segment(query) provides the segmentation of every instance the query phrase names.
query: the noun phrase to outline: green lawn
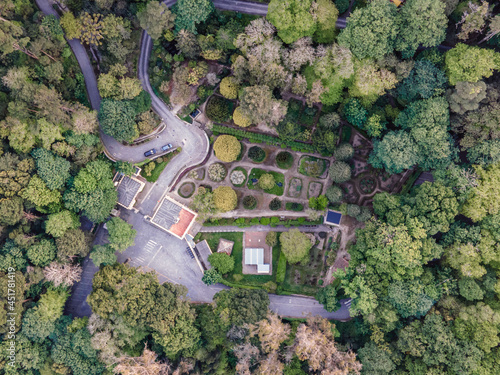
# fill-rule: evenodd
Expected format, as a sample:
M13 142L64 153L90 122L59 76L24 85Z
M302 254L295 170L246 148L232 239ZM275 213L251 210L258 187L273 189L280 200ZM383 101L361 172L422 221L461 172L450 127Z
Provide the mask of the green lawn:
M322 175L326 170L328 165L327 160L311 156L303 156L300 160L299 169L299 173L308 176L317 178Z
M200 233L196 236L195 240L206 240L213 252L216 252L220 237L234 242L232 254L235 260L235 269L225 277L226 281L236 284L259 287L263 284L269 281L274 281L278 263L280 251L280 247L276 245L273 249L272 270L272 275L243 275L242 272L243 250L243 232L207 233ZM234 275L237 275L235 279Z
M147 176L144 170L145 164L142 168L141 172L141 176L145 178L148 182L156 182L162 172L165 168L167 164L171 161L173 157L174 157L181 152L177 150L175 150L162 157L163 161L159 163L155 162L156 164L155 168L152 171L150 176Z
M283 195L285 186L284 177L282 173L272 171L268 171L258 168L253 168L250 173L247 184L247 187L252 190L260 189L256 183L254 184L252 180L258 180L262 175L266 173L270 173L274 178L276 183L274 187L268 190L264 190L265 193L281 196ZM278 186L277 183L281 183L282 186Z

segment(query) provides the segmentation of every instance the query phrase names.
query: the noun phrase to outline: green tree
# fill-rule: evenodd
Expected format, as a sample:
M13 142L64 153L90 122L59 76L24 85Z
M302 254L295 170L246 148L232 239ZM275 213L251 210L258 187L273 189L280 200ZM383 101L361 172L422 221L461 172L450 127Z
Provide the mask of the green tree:
M27 256L31 263L37 266L43 267L48 265L55 258L56 254L56 247L53 240L45 239L41 239L40 241L35 243L27 249Z
M69 229L75 229L80 226L80 222L77 216L73 213L67 210L63 210L59 212L49 215L47 220L45 223L45 229L46 233L51 235L56 238L63 236L65 232Z
M500 54L492 50L464 44L458 43L455 47L446 53L445 64L446 74L451 85L456 85L459 81L473 82L477 82L485 77L490 77L493 73L493 71L498 69L500 65Z
M225 253L214 253L209 255L208 260L212 266L213 267L217 270L223 275L228 273L232 271L234 268L234 258L229 255Z
M302 37L311 36L315 33L317 26L316 20L312 13L312 0L306 0L302 1L298 0L287 0L283 1L277 0L272 0L269 4L268 10L266 18L277 28L279 37L287 44L291 44Z
M214 297L215 307L215 313L219 316L224 316L223 320L229 324L239 325L256 323L266 317L269 304L269 295L263 290L232 288L228 290L222 290L216 293Z
M196 25L205 21L214 10L214 6L211 0L178 0L172 8L173 13L176 15L175 22L175 28L176 32L183 30L187 30L193 33L197 34Z
M228 163L236 160L239 155L241 151L241 145L237 138L233 136L229 135L220 135L216 140L213 147L216 157L220 160Z
M405 282L400 281L396 281L390 284L388 290L388 300L396 309L401 316L401 317L406 318L413 316L419 318L425 315L432 306L434 302L433 300L426 292L425 286L418 280L414 280Z
M334 152L334 156L336 160L344 161L348 160L352 158L354 154L354 149L351 144L347 143L343 143L337 147Z
M184 30L180 30L176 37L176 46L186 57L190 59L194 59L200 54L201 50L197 39L195 35L191 32L187 30L183 29Z
M96 267L100 267L102 265L106 266L115 264L117 262L117 258L115 254L115 249L110 245L95 245L90 253L90 258L93 262Z
M78 19L74 16L72 12L64 12L60 19L60 23L66 35L66 39L71 39L80 38L82 31L82 27Z
M300 232L297 228L293 228L286 232L281 232L280 237L281 249L285 256L287 260L290 264L294 264L299 262L305 258L308 254L312 246L310 238L306 235Z
M490 165L490 166L484 169L480 166L473 166L478 177L477 186L471 190L471 194L463 206L461 212L475 222L480 221L489 214L494 215L500 212L500 200L498 197L498 188L500 181L500 163Z
M333 182L338 183L342 183L347 181L351 179L351 173L352 175L351 167L346 162L342 161L336 161L331 164L331 165L329 169L329 175Z
M335 185L331 185L331 186L327 188L326 194L325 194L329 202L334 203L339 202L343 199L344 194L343 190L339 187Z
M236 99L238 95L239 87L240 89L238 80L234 77L230 76L231 77L226 77L221 80L220 87L220 91L223 96L228 99Z
M398 87L396 92L399 99L403 101L403 103L409 103L419 99L427 99L433 96L439 95L444 93L444 89L447 82L444 72L435 66L434 64L427 60L417 60L413 68L408 77L404 79Z
M118 172L128 176L132 176L135 172L136 171L135 166L131 163L123 161L116 161L114 165L115 170Z
M22 193L22 197L27 200L39 207L42 207L60 202L61 194L56 190L52 191L48 189L44 181L37 175L34 175L31 179L27 187Z
M382 140L375 140L373 144L373 151L370 157L369 162L376 168L384 168L392 174L401 172L406 169L408 169L419 162L420 157L418 148L411 136L407 133L403 131L396 132L392 131L387 134Z
M266 234L266 244L271 247L277 246L278 240L277 232L273 231L271 231Z
M316 297L317 301L323 305L326 311L331 312L340 308L339 291L339 286L333 283L322 288L317 292Z
M344 107L344 110L347 121L353 125L359 127L363 127L367 119L368 112L361 104L358 99L352 98L348 100L348 101Z
M444 12L445 6L441 0L408 0L398 13L397 20L399 31L397 38L395 40L395 49L402 52L403 58L411 58L415 53L420 45L427 47L431 47L439 45L445 38L448 21Z
M482 81L477 82L457 82L454 89L448 91L448 99L450 106L450 110L454 112L462 115L469 111L476 111L479 107L479 103L486 98L486 84Z
M89 241L86 237L83 231L79 229L70 229L65 232L63 236L56 238L57 253L57 257L62 260L75 256L85 257L89 253L90 249Z
M113 99L105 99L101 101L101 106L98 117L103 132L111 136L119 141L130 141L134 139L139 135L135 121L135 112L132 106L129 102L112 100Z
M70 162L61 157L55 155L51 152L45 149L38 148L33 151L32 155L35 160L38 175L40 176L50 190L62 189L70 176L69 171L71 166Z
M0 199L0 225L4 225L11 226L16 224L23 218L24 210L23 203L23 199L16 196L11 198L6 198Z
M173 28L175 16L171 13L166 4L155 1L150 1L142 11L137 13L137 17L142 28L147 31L151 38L155 40L161 37L165 31Z
M220 272L214 268L210 268L212 269L205 270L202 278L202 282L207 285L211 285L222 282L223 278Z
M263 122L273 125L279 123L281 119L285 116L287 111L286 102L274 98L271 91L268 86L261 85L259 86L251 86L243 88L240 100L240 110L242 114L250 120L252 124L259 124Z
M106 223L107 228L109 236L110 247L118 251L122 252L135 244L134 241L137 231L134 229L132 229L132 225L129 224L120 218L114 217Z
M317 26L316 30L313 36L315 42L324 44L331 43L334 41L336 34L336 23L339 13L334 3L330 0L316 0L317 10L314 14L316 16Z
M366 7L357 9L352 12L346 27L341 33L338 38L339 44L348 47L358 59L363 59L367 57L377 58L381 58L393 51L395 41L397 34L397 23L396 19L397 11L395 5L390 2L382 0L373 0Z
M391 373L396 369L396 366L389 353L389 352L384 350L380 348L372 341L371 341L358 351L359 359L363 367L361 374L383 375Z

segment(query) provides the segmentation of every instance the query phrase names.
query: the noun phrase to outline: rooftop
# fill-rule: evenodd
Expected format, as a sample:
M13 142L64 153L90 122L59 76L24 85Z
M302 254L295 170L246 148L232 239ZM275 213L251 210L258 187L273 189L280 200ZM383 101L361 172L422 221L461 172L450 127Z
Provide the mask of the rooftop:
M145 183L141 181L136 178L123 175L119 176L118 173L115 177L115 183L117 186L118 204L128 209L131 209L135 203L137 195L141 192L145 185Z
M217 249L217 252L221 253L222 252L227 253L225 254L231 255L234 244L234 241L230 241L226 239L220 237L219 242Z
M328 210L325 218L324 221L325 224L338 226L340 223L342 216L342 215L340 212L331 210Z
M181 204L168 197L165 197L151 219L152 223L181 239L183 239L189 229L196 218L197 214L185 207Z

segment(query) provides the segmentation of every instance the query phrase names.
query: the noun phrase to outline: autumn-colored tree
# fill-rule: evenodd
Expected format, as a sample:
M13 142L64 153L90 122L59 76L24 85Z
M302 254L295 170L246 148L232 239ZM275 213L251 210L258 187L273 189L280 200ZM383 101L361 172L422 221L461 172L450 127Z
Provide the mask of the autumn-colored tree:
M227 186L220 186L214 190L213 194L213 198L216 208L221 212L225 212L230 211L236 208L237 204L237 195L235 191L231 187Z
M228 99L236 99L238 95L239 88L239 84L237 79L233 77L227 77L223 78L220 84L220 91L223 96Z
M94 14L92 15L84 11L80 17L80 23L82 28L81 33L80 39L86 44L94 46L98 46L102 44L102 39L104 38L102 30L103 29L102 16L99 14Z
M220 160L227 163L235 161L239 155L241 151L241 145L237 138L233 136L229 135L220 135L214 143L213 147L216 157Z

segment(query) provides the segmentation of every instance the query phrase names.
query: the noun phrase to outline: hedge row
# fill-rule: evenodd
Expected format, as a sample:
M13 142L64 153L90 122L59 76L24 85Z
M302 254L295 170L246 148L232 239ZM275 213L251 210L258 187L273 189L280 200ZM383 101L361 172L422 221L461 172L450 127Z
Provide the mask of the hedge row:
M286 270L286 265L287 263L285 255L281 251L280 254L276 274L276 283L280 283L284 282L285 278Z
M236 219L232 218L212 219L205 221L204 226L219 226L232 225L237 226L241 228L246 227L250 227L256 225L270 225L271 227L275 227L279 225L282 225L286 227L308 225L318 225L323 223L323 219L322 215L318 220L313 221L309 221L304 217L300 217L294 220L282 220L278 217L274 217L252 218L240 218Z
M213 135L226 134L232 135L241 140L245 138L254 143L265 143L269 145L281 146L282 148L286 147L290 147L294 151L313 153L317 151L315 147L311 144L308 144L295 141L291 141L286 143L277 137L272 136L263 134L250 132L239 129L236 129L217 124L214 124L212 129Z

